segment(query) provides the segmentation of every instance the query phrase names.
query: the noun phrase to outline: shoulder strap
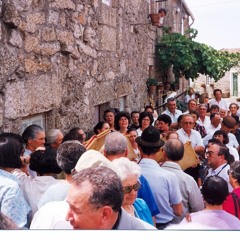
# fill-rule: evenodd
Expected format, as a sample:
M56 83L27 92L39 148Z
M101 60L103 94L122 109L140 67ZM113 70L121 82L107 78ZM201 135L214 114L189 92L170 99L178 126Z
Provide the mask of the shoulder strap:
M239 212L240 204L240 200L238 196L234 193L232 192L231 194L233 199L234 205L235 215L238 219L239 218L238 214Z

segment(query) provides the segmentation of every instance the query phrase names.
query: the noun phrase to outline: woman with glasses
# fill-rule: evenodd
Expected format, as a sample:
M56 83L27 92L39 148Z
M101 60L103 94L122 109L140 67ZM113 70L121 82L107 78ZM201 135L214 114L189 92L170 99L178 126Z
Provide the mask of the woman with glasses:
M154 222L150 211L147 204L146 203L143 199L139 198L137 198L137 192L140 188L141 186L139 182L139 178L141 174L140 170L140 166L136 163L131 161L127 158L122 157L111 162L117 167L118 171L118 175L120 178L122 182L124 194L124 198L123 200L122 207L131 215L141 219L153 225L154 225Z
M232 185L233 189L233 190L228 196L226 200L224 201L223 206L223 210L235 216L239 219L240 219L240 163L238 160L237 162L235 161L230 165L230 169L228 171L230 184Z
M151 125L152 125L152 124L154 121L153 115L150 113L145 111L140 113L139 122L139 128L137 130L138 136L141 136L142 133L144 129L145 129Z

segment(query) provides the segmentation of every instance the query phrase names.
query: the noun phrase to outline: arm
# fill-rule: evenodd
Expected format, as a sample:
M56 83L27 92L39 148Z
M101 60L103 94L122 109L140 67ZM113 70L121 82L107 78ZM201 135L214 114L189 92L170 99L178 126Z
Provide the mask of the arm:
M183 212L183 209L182 202L181 202L177 204L173 204L172 207L175 215L177 216L181 216Z

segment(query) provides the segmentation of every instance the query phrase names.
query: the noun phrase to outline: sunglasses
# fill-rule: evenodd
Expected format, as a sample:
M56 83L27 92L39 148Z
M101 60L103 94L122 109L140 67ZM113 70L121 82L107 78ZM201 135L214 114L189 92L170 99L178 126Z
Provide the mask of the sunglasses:
M123 187L123 190L124 194L128 194L129 193L133 190L136 191L140 189L141 185L138 181L137 183L131 186Z

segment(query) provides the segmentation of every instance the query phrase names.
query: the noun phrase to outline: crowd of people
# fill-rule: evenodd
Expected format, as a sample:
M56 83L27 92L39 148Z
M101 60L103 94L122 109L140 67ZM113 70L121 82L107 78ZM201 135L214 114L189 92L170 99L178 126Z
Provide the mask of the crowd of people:
M192 229L194 224L197 229L240 230L240 170L239 151L240 135L239 106L235 103L229 104L221 97L222 93L220 89L214 89L214 98L210 100L205 95L204 102L199 103L192 92L184 98L188 108L186 112L177 109L176 98L168 98L165 111L158 115L152 106L146 106L143 112L135 111L129 113L115 109L107 109L103 115L103 121L98 122L87 134L79 127L73 127L64 135L60 129L51 129L46 131L41 127L34 124L27 127L21 135L14 133L0 133L0 229L126 229L162 230L171 229ZM100 151L88 148L88 143L96 136L104 136L104 141ZM186 154L188 143L197 160L192 162L192 155ZM184 160L194 163L183 169L180 163ZM129 158L129 151L134 153L133 157Z

